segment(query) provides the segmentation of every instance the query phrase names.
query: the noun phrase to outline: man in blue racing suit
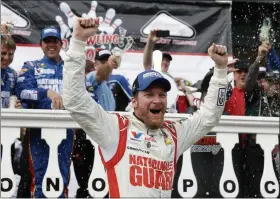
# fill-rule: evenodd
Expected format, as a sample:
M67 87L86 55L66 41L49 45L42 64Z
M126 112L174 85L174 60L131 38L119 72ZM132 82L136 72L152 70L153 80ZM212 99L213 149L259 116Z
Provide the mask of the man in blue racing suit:
M42 30L40 44L45 56L39 60L25 62L22 68L17 82L16 91L17 96L23 101L25 108L34 109L63 109L63 104L61 96L62 94L62 81L63 61L59 54L62 46L62 43L59 29L55 27L47 27ZM27 149L23 149L27 155L29 161L25 160L27 165L28 163L29 170L26 174L29 182L27 186L30 186L31 197L41 198L44 197L42 183L48 166L49 148L45 140L41 139L41 129L35 129L33 128L28 130L24 140ZM72 129L68 129L66 140L62 141L58 148L59 167L63 178L64 190L61 197L67 197L68 193L67 190L69 179L71 160L72 151L74 139L74 133Z

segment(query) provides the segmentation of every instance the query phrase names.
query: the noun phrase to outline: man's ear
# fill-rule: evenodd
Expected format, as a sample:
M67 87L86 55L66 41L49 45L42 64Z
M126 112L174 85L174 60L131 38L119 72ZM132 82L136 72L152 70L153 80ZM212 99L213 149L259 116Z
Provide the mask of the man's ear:
M132 105L134 109L138 107L138 101L134 96L132 99Z

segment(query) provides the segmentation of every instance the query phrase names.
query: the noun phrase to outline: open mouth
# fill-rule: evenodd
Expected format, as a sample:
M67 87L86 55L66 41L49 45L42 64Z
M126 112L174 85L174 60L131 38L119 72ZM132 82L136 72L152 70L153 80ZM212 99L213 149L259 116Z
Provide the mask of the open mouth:
M150 112L155 115L157 115L162 111L159 109L150 109Z

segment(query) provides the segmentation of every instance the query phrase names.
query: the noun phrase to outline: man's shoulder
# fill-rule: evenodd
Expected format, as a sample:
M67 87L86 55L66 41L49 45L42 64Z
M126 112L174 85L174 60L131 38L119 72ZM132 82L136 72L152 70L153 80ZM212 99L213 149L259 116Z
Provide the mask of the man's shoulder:
M118 74L114 74L110 75L108 82L117 82L121 84L121 83L125 83L128 82L126 78L125 77L125 76Z
M9 66L7 69L7 73L9 73L14 76L17 76L17 72L12 68Z
M96 80L96 71L92 71L86 75L86 81L88 82L92 82Z
M96 75L96 71L92 71L90 72L85 76L88 77L95 77Z
M43 63L42 59L36 59L38 60L25 61L24 64L25 67L34 68L41 67L46 65L47 64Z

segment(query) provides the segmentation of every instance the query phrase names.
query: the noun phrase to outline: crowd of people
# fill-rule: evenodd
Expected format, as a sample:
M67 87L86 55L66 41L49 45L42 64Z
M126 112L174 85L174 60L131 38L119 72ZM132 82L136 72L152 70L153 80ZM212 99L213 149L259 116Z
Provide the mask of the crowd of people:
M17 95L17 99L14 108L35 109L66 109L80 116L80 120L87 120L79 111L87 108L75 103L75 111L72 105L72 101L68 99L66 108L62 91L68 89L69 93L78 99L81 94L73 92L74 88L65 88L64 82L68 82L80 77L78 69L73 66L73 75L69 72L65 78L63 72L64 63L76 57L79 62L78 49L84 47L79 41L71 40L69 52L77 50L63 60L60 54L62 43L59 28L52 26L42 29L40 45L44 55L43 59L26 61L19 74L9 66L13 60L17 45L9 33L7 25L3 24L1 28L1 100L2 108L10 108L11 96ZM235 59L227 65L227 72L234 74L234 82L228 82L227 89L219 91L226 99L223 114L230 115L280 117L280 102L280 60L275 50L271 44L261 42L255 61ZM121 65L121 57L113 54L110 50L102 49L97 49L94 62L86 60L84 75L86 89L92 99L96 102L106 111L131 111L132 103L135 111L135 105L139 97L139 91L145 90L149 85L144 83L139 75L132 87L124 76L111 73ZM19 198L44 197L42 189L42 181L48 165L49 148L45 140L41 139L41 129L27 128L22 131L21 137L17 140L22 142L22 151L13 149L13 168L15 173L21 176L17 194ZM85 123L82 129L67 129L67 137L59 146L59 165L64 183L64 191L61 197L67 197L67 189L69 182L70 166L72 162L79 187L75 197L91 197L88 191L88 182L92 169L95 149L90 141L86 139L86 132L91 128L101 128L95 125L88 127ZM240 133L240 141L233 151L233 160L240 186L239 197L262 197L260 191L260 182L263 171L264 159L262 148L256 143L256 135L248 135ZM168 112L186 113L193 114L204 110L204 104L210 103L205 100L212 77L215 77L215 66L208 72L203 79L193 85L185 79L173 77L168 71L172 64L172 56L165 51L162 58L161 73L167 75L176 82L177 87L184 95L178 98L176 105L172 109L167 109ZM223 162L223 152L221 148L217 154L194 151L192 155L193 165L201 165L193 169L199 183L197 197L220 197L218 174L216 179L212 177L217 171L217 162ZM143 76L148 72L152 71L153 65L152 55L154 50L154 45L160 38L156 38L156 31L151 31L144 50L143 63ZM116 152L116 144L112 142L110 150L105 150L105 139L97 138L106 159ZM279 153L277 145L273 152L275 171L279 177ZM193 95L190 86L202 94L199 99ZM179 176L182 157L180 157L177 165L178 169L174 179ZM161 110L157 107L153 107L150 111L154 114L160 114ZM180 197L177 191L175 182L172 197ZM168 92L168 87L163 80L160 85ZM143 118L144 124L149 123L149 117ZM180 150L180 156L186 148ZM146 113L139 111L140 116ZM92 115L92 120L98 117ZM92 109L88 107L88 114ZM100 118L103 116L100 110ZM206 166L208 171L204 171Z

